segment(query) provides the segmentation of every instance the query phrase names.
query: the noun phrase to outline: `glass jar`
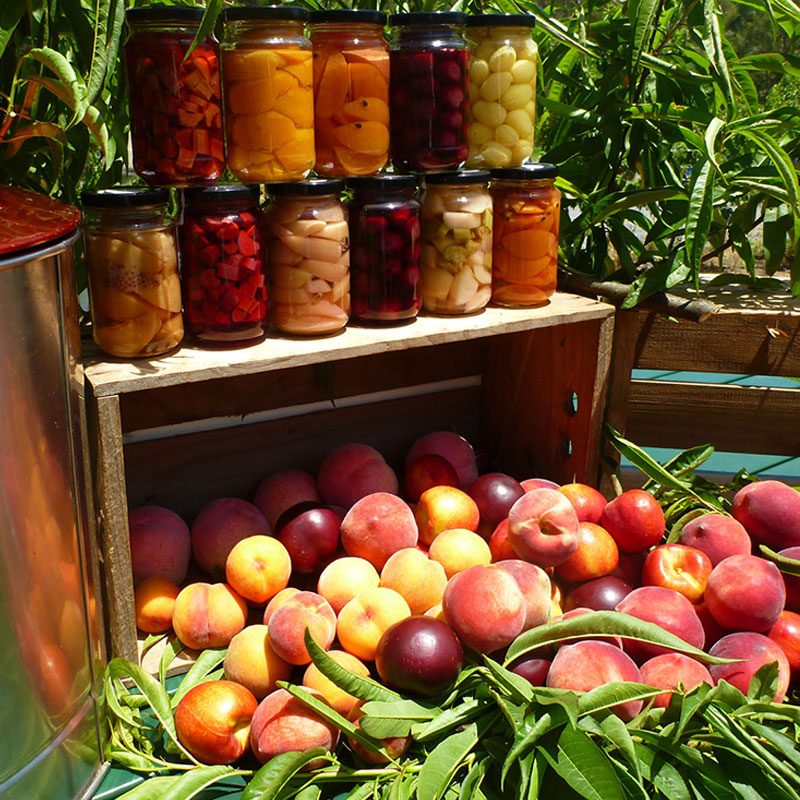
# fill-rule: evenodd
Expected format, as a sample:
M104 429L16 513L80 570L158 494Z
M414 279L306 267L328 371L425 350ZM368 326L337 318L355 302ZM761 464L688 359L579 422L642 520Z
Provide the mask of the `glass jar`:
M432 173L425 176L426 188L421 217L421 267L423 308L427 311L440 314L468 314L484 309L491 297L492 221L492 199L488 189L489 172L475 171Z
M202 8L148 7L130 9L126 12L129 34L124 47L124 53L129 92L133 162L136 173L151 186L211 185L222 175L225 165L223 138L218 41L209 33L185 60L204 13Z
M456 168L464 164L468 151L467 129L468 117L468 48L461 31L467 16L459 12L416 12L390 15L389 24L397 29L392 43L390 62L390 112L392 159L395 169L417 171Z
M263 215L258 206L259 196L257 188L233 184L184 191L183 223L179 226L182 284L185 307L184 315L187 332L200 342L217 346L250 344L265 336L267 325L266 255Z
M350 209L352 260L352 320L364 323L390 324L415 318L422 304L419 267L420 251L420 204L417 198L419 188L417 178L409 175L392 174L373 177L349 178L346 185L353 193Z
M500 305L514 307L535 306L545 304L556 289L561 192L553 185L558 172L554 165L542 163L513 168L491 170L491 189L494 211L493 258L493 278L492 301Z
M160 355L176 347L183 340L184 330L181 309L181 293L174 222L167 217L168 192L163 189L144 190L131 187L82 192L82 202L85 209L83 228L84 246L94 339L99 348L110 355L123 358Z
M292 7L264 6L260 7L232 7L224 11L225 33L222 46L223 84L227 162L232 173L243 182L301 181L315 164L313 78L311 43L303 34L307 13L304 9Z
M538 49L531 35L535 20L533 16L518 14L487 14L472 16L467 20L468 36L471 41L469 71L469 155L466 164L471 167L498 167L517 166L527 162L533 152Z
M350 242L346 211L340 199L345 183L340 180L314 179L298 184L273 184L266 187L273 201L268 214L268 240L271 319L274 326L283 333L303 335L326 335L342 329L348 321L350 306Z
M316 173L323 175L339 176L372 174L381 170L387 163L389 156L389 47L383 33L387 15L377 10L339 10L312 12L309 16L314 62Z

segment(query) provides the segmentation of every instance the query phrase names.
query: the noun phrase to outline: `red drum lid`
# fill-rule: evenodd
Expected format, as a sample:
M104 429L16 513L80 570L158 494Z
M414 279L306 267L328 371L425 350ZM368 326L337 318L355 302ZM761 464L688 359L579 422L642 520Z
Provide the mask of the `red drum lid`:
M81 212L76 208L37 192L9 186L0 186L0 254L13 253L56 241L75 229L81 222Z

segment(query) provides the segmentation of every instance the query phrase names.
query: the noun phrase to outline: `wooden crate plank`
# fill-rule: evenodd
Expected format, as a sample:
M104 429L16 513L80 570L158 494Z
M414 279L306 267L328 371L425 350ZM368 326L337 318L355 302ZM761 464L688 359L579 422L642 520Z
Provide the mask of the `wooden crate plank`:
M637 380L632 382L626 432L629 438L641 445L676 448L683 448L710 442L719 451L772 454L790 456L800 456L800 389L784 389L731 385L726 386L678 382Z

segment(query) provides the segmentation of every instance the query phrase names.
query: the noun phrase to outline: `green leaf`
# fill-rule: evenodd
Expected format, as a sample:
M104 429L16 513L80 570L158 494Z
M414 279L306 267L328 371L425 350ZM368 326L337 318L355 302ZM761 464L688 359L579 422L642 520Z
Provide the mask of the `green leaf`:
M206 7L197 32L184 58L184 61L189 58L192 52L208 35L212 33L224 4L224 0L207 0Z
M322 788L313 785L309 785L296 794L294 800L320 800Z
M120 796L117 800L161 800L163 793L182 776L178 775L171 775L169 776L160 776L152 777Z
M779 752L780 756L795 765L796 768L800 769L800 752L798 752L797 743L793 737L781 732L770 726L758 723L755 720L743 719L742 724L753 731L759 738L773 746Z
M476 795L482 783L488 769L492 764L492 760L491 756L486 756L473 764L461 785L460 790L460 800L472 800Z
M686 221L685 236L686 262L695 276L699 275L702 263L702 258L711 225L713 206L713 194L715 175L711 168L711 162L706 160L702 165L696 175L690 197Z
M611 193L598 204L597 213L587 224L593 226L610 216L620 211L632 208L637 208L666 200L686 197L685 191L679 187L668 186L666 187Z
M190 800L214 784L226 778L233 776L237 773L232 767L225 765L216 765L214 766L197 766L181 775L168 787L160 795L159 800Z
M517 736L502 765L500 786L502 790L507 775L511 767L529 752L540 738L555 728L565 724L568 720L566 713L559 713L554 709L553 714L545 713L537 717L531 726L527 717L525 727Z
M800 577L800 560L794 559L778 553L772 550L765 545L759 545L759 550L764 558L774 563L782 573L792 576Z
M183 643L174 635L167 643L162 654L159 664L159 671L158 673L160 682L164 684L166 680L167 672L171 664L179 653L183 651L184 647Z
M417 800L441 800L459 768L478 741L478 730L476 724L472 724L463 731L447 738L434 748L427 757L418 776L417 787Z
M579 714L584 715L611 708L621 703L641 700L645 701L659 694L663 691L637 683L627 682L613 682L605 684L583 694L579 698Z
M426 707L412 700L395 700L390 702L382 701L368 701L361 707L364 715L360 720L360 725L364 732L377 739L408 735L414 723L431 721L441 713L441 709Z
M202 651L195 662L182 679L171 699L172 708L175 708L182 698L194 687L209 680L211 672L223 662L227 652L227 648L209 648Z
M766 219L763 224L763 244L765 252L765 271L771 275L782 265L788 247L788 237L793 225L793 218L788 206L782 206L778 209L774 219Z
M682 777L680 772L670 761L666 760L666 754L658 751L640 742L635 742L635 749L639 765L644 776L667 800L693 800L691 792Z
M504 667L490 657L483 655L483 659L486 669L488 669L500 689L503 689L516 703L530 703L534 695L532 684L521 676L514 673Z
M481 714L487 708L487 701L472 698L468 698L455 707L449 708L439 713L429 722L414 723L411 728L411 733L415 741L425 742L440 735L445 731L470 721Z
M70 100L69 105L74 110L72 119L67 126L70 127L76 122L83 118L89 105L87 98L86 88L67 59L61 53L48 47L31 49L28 53L30 57L46 66L55 73Z
M771 136L765 132L757 129L743 129L735 131L736 135L748 138L755 142L771 161L777 170L787 194L788 201L796 216L800 216L800 204L797 200L800 196L800 190L797 173L791 158L780 144Z
M618 749L630 766L635 779L641 787L642 779L639 760L637 757L633 738L626 724L615 714L610 714L605 717L599 723L606 738ZM594 719L592 716L587 719Z
M668 472L675 477L680 478L689 473L693 472L710 458L715 453L715 448L710 444L694 446L680 452L666 462L662 467ZM647 489L651 487L654 483L653 479L649 479L643 484L642 488Z
M778 687L779 677L779 669L777 661L773 661L763 665L753 674L748 687L748 700L752 702L770 702L776 695Z
M628 12L630 25L633 29L633 35L631 43L632 50L630 64L630 72L631 76L635 75L639 65L643 49L648 45L659 5L658 0L630 0Z
M717 170L722 171L717 160L716 147L716 140L720 132L725 126L725 121L715 116L708 125L704 137L707 157Z
M4 0L3 8L0 11L0 56L1 58L10 40L26 9L26 0Z
M124 3L120 0L92 0L93 14L92 26L94 37L91 53L91 65L87 82L87 104L93 104L103 88L109 64L108 59L108 49L109 23L113 21L113 17L118 6L124 8Z
M721 11L716 0L704 0L703 4L705 23L702 39L704 48L717 76L717 82L723 92L728 108L728 115L733 116L735 105L732 86L725 55L719 19L722 15Z
M326 748L318 747L302 752L288 752L275 756L259 769L244 789L241 796L241 800L274 800L289 783L294 776L307 765L316 759L327 756Z

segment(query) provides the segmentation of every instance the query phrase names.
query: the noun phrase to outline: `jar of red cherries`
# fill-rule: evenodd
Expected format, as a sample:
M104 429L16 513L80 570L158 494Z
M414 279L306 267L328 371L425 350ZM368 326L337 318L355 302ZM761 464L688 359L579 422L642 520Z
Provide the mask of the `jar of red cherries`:
M415 12L391 15L388 24L396 29L390 56L390 115L392 158L395 169L417 171L456 168L464 164L468 151L468 44L461 33L467 16L459 12Z
M363 323L391 324L415 318L422 304L419 263L420 255L420 208L417 178L411 175L387 174L373 177L348 178L346 186L354 193L350 206L351 261L351 320Z
M203 15L203 8L154 6L130 9L126 12L129 34L124 49L130 101L131 133L134 167L137 174L149 184L159 186L211 185L220 177L225 169L218 42L210 33L188 54Z
M259 208L259 197L257 188L234 184L225 184L203 189L184 190L184 216L180 231L181 268L186 331L201 343L216 346L238 346L255 342L263 338L267 327L267 300L265 239L263 215Z

